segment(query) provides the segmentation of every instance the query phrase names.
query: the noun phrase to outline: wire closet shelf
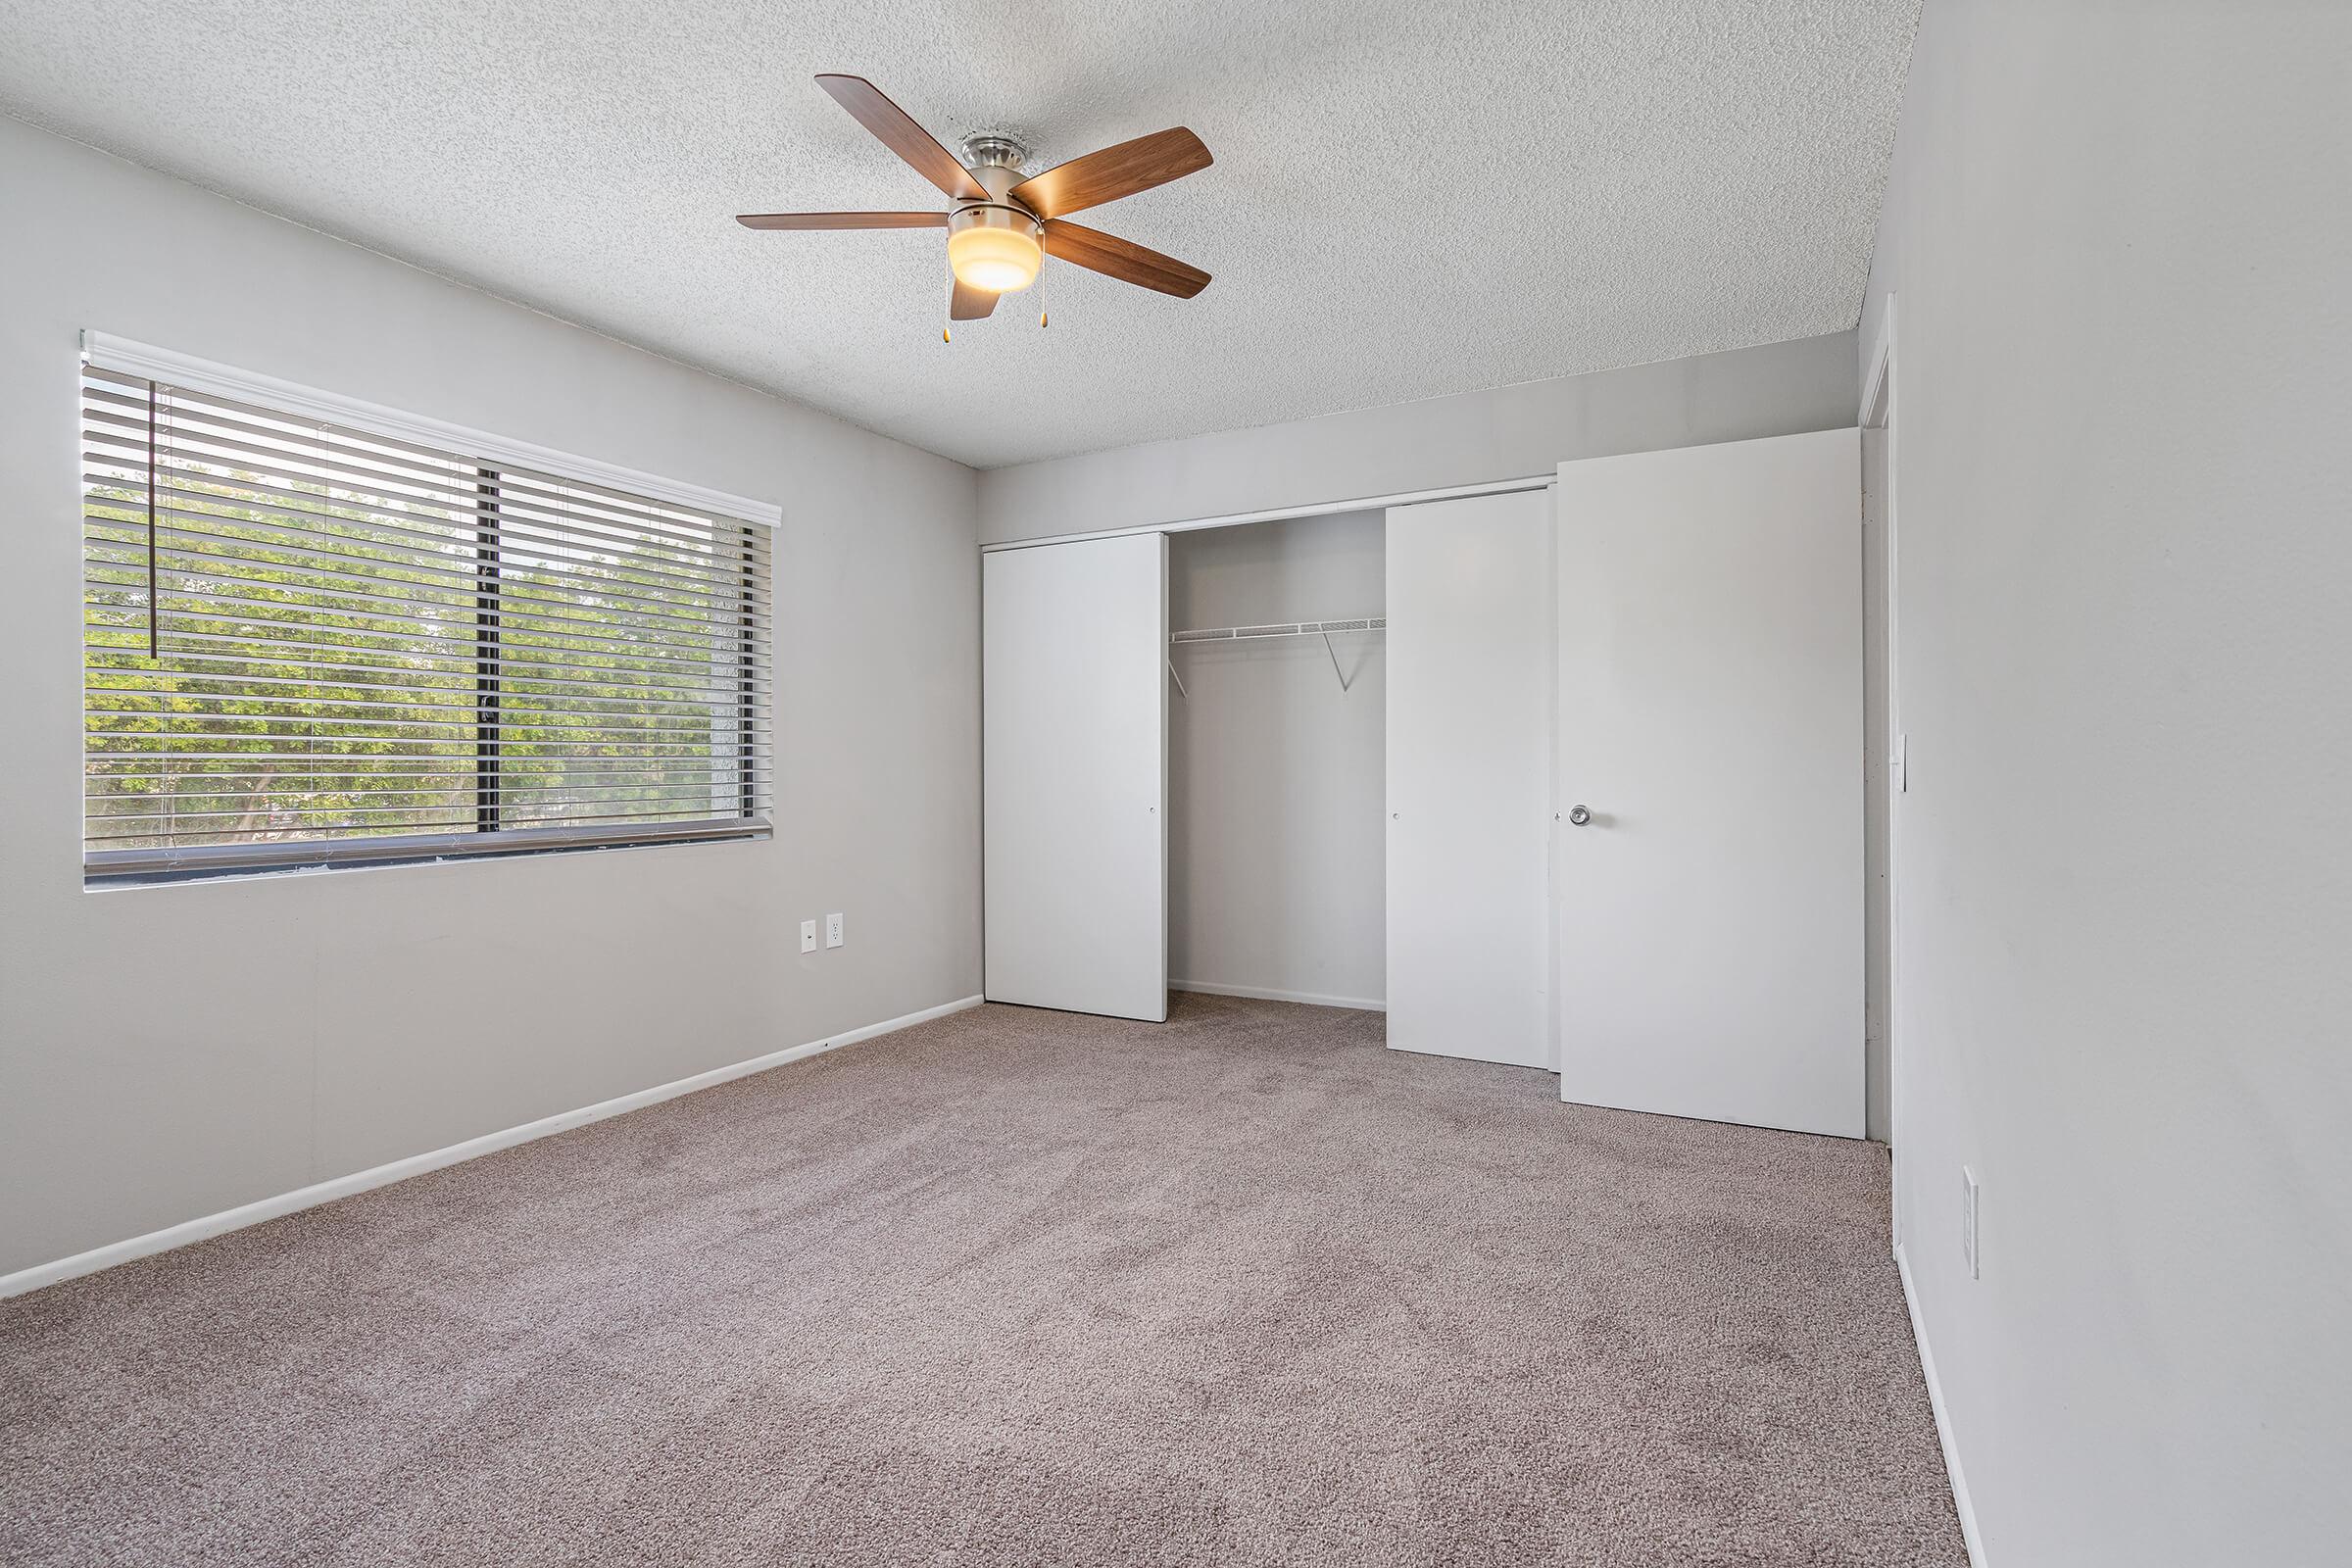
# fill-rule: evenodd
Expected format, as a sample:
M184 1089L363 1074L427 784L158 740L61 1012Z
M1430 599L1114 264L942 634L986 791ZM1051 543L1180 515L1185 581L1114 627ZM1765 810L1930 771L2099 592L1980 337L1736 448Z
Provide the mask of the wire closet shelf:
M1342 619L1183 630L1171 633L1170 646L1313 636L1321 636L1344 695L1351 684L1342 667L1330 641L1331 634L1354 632L1359 633L1385 631L1386 616L1361 616ZM1181 696L1189 700L1189 695L1171 658L1167 666Z

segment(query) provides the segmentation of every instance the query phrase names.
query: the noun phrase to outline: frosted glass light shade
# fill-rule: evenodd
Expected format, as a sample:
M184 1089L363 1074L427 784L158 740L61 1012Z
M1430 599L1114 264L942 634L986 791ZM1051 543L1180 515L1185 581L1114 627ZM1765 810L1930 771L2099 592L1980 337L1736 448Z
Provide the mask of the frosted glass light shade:
M1035 280L1042 264L1042 249L1037 238L1025 228L975 225L951 232L948 244L950 264L955 276L968 287L999 294L1023 290Z

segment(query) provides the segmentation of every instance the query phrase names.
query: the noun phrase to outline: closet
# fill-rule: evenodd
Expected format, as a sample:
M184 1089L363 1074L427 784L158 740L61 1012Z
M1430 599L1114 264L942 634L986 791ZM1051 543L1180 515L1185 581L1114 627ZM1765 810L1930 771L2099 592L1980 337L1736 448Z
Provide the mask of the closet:
M1551 476L1480 493L1222 526L998 547L983 557L985 991L990 1000L1162 1021L1170 987L1384 1009L1391 1048L1555 1072L1563 1100L1859 1137L1864 1116L1860 457L1856 431L1843 430L1565 464Z

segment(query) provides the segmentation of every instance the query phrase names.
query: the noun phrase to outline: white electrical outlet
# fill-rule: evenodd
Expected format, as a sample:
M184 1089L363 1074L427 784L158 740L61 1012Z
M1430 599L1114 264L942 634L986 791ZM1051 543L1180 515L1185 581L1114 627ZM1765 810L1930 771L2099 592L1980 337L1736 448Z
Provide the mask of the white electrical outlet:
M844 945L844 915L839 912L827 914L825 928L826 932L825 944L828 949L839 948Z
M1964 1261L1971 1279L1980 1278L1979 1222L1979 1183L1972 1170L1964 1165L1962 1172L1963 1182L1962 1206L1962 1246Z
M801 923L801 940L800 951L805 954L816 951L817 945L817 923L813 918Z

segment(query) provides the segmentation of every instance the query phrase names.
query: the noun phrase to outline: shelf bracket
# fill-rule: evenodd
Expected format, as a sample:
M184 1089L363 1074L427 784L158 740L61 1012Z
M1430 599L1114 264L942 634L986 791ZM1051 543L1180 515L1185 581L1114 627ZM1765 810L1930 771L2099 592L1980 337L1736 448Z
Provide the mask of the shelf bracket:
M1328 632L1323 632L1322 637L1344 695L1348 692L1350 683L1340 665Z
M1189 701L1189 693L1186 689L1171 658L1166 660L1168 671L1178 690L1181 697Z

